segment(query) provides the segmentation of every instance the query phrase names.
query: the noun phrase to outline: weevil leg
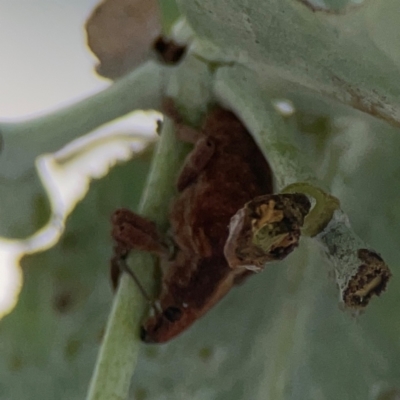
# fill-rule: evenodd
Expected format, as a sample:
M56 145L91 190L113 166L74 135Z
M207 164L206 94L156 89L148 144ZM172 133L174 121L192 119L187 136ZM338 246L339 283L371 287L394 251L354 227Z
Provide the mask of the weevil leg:
M114 250L114 254L111 260L111 267L110 272L112 284L115 289L118 285L118 283L121 272L127 272L135 281L147 300L149 298L132 270L130 270L125 261L130 251L135 249L150 252L162 258L169 258L170 251L168 246L164 243L153 222L127 209L117 209L112 216L112 230L111 235L115 242Z
M194 148L188 155L185 161L177 180L177 187L178 191L182 191L191 184L195 181L200 172L204 170L213 155L215 151L215 147L214 142L210 139L204 136L198 140Z
M170 98L166 97L163 101L163 111L164 115L170 118L174 122L176 134L179 140L189 143L195 144L200 138L204 136L203 132L190 126L185 124L183 120L175 106L174 101Z
M127 273L133 280L144 298L148 303L150 308L153 310L153 314L157 315L161 312L160 307L158 301L153 299L147 292L140 280L134 272L129 267L126 262L126 254L124 257L119 250L117 245L115 249L114 247L115 254L111 261L111 270L110 268L111 279L114 290L118 287L118 285L121 273Z
M169 250L167 245L163 241L156 228L155 224L151 221L127 209L117 209L112 216L112 231L111 235L119 247L119 253L123 252L123 248L127 252L134 249L150 252L161 257L169 256Z
M148 294L135 273L130 269L126 262L126 257L122 257L115 255L111 260L111 279L113 284L114 290L118 286L120 275L123 272L127 273L133 280L139 289L144 298L148 301L148 303L152 306L154 302L152 298Z
M177 181L177 187L178 191L182 191L188 186L195 181L200 172L204 170L204 169L215 152L215 143L201 131L184 124L184 123L171 98L165 98L163 104L164 114L171 118L174 122L177 137L182 141L194 144L194 148L189 154L186 159Z

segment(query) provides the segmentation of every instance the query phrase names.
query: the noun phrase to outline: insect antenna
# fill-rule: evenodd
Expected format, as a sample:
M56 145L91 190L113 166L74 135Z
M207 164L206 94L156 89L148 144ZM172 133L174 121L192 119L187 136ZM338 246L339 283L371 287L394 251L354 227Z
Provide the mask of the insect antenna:
M153 298L149 295L137 276L127 264L125 258L120 258L119 263L119 267L121 271L127 273L133 280L144 298L148 303L152 310L158 315L161 311L159 304L152 299Z

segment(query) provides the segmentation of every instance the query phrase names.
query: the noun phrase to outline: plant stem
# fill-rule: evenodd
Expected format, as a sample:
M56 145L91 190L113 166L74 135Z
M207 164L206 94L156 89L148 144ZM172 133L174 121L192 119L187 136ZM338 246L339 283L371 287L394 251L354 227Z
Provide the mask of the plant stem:
M131 380L135 367L141 342L139 336L139 327L147 309L148 303L130 277L125 274L121 277L118 291L115 297L112 309L88 393L87 400L122 400L127 398ZM187 146L178 141L175 137L172 123L167 119L163 125L163 131L154 156L146 187L143 194L139 208L139 213L155 222L161 230L165 230L168 223L168 212L170 200L175 192L173 184L183 158L187 152ZM134 251L128 259L128 263L138 276L148 293L154 293L154 260L150 255Z
M336 278L340 292L340 298L346 306L351 308L360 309L368 305L368 303L373 295L379 296L385 289L388 282L391 276L391 272L381 257L356 235L352 229L347 217L342 210L336 210L333 215L332 219L324 230L315 237L322 246L334 266Z
M339 207L339 201L321 188L321 184L310 170L302 153L296 144L296 138L282 118L274 109L271 102L260 88L255 73L240 66L221 67L216 74L214 93L221 104L227 104L246 125L266 158L270 164L275 176L275 185L278 191L303 193L314 199L316 203L312 210L306 218L302 233L316 238L323 247L329 259L334 265L337 283L341 292L341 299L348 307L357 308L366 307L372 295L379 295L385 288L391 274L387 266L376 251L369 249L351 228L346 215Z
M2 140L2 152L0 156L0 170L3 177L10 179L18 178L27 170L33 168L35 158L41 154L55 151L70 141L87 133L105 123L113 120L137 109L160 109L164 82L168 79L170 69L152 62L148 62L114 83L104 90L74 104L40 117L20 122L0 122L0 133ZM16 158L19 162L15 163Z

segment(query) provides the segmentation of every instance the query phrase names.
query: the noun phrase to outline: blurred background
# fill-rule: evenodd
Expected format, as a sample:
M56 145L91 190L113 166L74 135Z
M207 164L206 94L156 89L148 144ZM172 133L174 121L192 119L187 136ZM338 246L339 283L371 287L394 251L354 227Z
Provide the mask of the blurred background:
M109 83L94 73L93 68L96 61L94 56L87 50L84 24L91 11L98 2L94 0L72 0L67 2L59 0L2 0L0 4L0 47L1 51L0 100L0 117L6 118L31 116L72 102L104 87Z
M135 208L146 176L151 156L151 149L143 150L154 137L154 119L146 115L129 116L102 127L56 152L39 157L16 178L8 177L13 167L23 161L30 148L40 145L40 136L32 140L28 134L15 141L5 141L5 145L17 147L19 156L7 164L8 170L0 169L0 317L8 313L15 304L19 293L18 306L0 321L0 399L70 399L84 396L93 367L112 299L112 291L109 284L108 262L112 251L109 219L113 210L120 206ZM111 81L97 76L94 70L97 61L86 45L84 23L98 2L94 0L75 0L66 2L57 0L17 1L0 1L0 45L1 63L0 86L0 124L22 122L67 106L109 86ZM132 162L119 164L103 179L93 181L89 196L80 202L66 224L66 218L86 193L92 178L101 178L117 163L128 160L135 153L140 153ZM38 252L52 247L57 246L43 253Z

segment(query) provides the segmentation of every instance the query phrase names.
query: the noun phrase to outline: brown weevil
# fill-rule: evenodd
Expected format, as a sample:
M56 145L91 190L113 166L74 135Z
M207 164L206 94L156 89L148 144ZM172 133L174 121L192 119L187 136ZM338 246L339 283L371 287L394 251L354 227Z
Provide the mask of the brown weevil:
M210 111L200 132L184 125L176 112L170 112L175 120L178 137L193 143L194 147L187 157L177 180L178 194L171 204L170 215L171 235L175 247L173 256L153 223L126 209L118 209L113 216L113 228L112 235L117 244L114 261L125 257L131 249L147 250L158 255L165 266L160 293L156 301L155 312L144 321L142 328L142 339L146 342L161 343L169 340L184 331L218 302L233 286L260 269L263 262L280 259L293 250L298 243L300 227L310 207L307 197L299 194L272 195L273 181L270 166L243 124L232 112L217 106ZM278 232L279 240L270 239L270 251L260 243L260 230L271 231L270 236ZM296 198L300 203L300 208L288 216L282 210L288 198L292 210L296 208ZM253 240L249 235L253 223L258 226ZM269 194L255 204L250 203L253 199ZM255 253L258 257L253 264L251 258ZM243 216L235 215L244 207ZM243 262L238 261L243 254ZM241 235L247 235L243 241ZM173 110L170 103L168 109Z

